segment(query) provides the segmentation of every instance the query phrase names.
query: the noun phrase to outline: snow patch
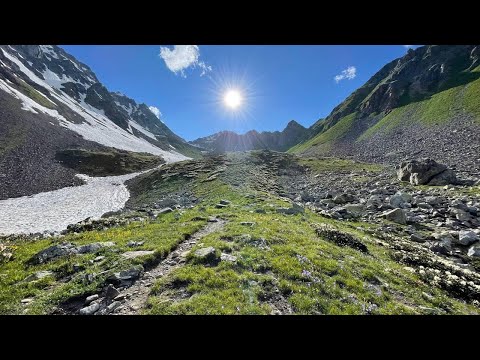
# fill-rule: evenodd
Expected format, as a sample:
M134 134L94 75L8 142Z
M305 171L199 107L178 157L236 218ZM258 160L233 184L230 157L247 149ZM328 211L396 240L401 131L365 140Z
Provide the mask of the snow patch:
M90 217L97 219L107 212L121 210L131 194L123 183L128 180L142 173L132 173L127 175L104 177L90 177L86 175L77 175L88 183L84 185L64 188L49 192L45 192L30 196L9 199L0 201L0 233L5 235L22 233L26 234L49 231L62 231L70 224L76 223Z
M40 45L40 48L44 54L48 54L50 56L54 58L59 59L58 55L57 54L53 49L54 48L50 45Z
M147 136L155 140L157 140L156 136L152 133L134 121L130 120L129 122L129 126L134 128L142 133Z

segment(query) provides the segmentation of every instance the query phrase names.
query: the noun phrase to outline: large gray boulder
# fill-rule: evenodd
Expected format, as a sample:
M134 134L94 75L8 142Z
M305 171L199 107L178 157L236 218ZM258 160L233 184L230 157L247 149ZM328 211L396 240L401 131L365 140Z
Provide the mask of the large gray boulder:
M427 158L418 159L402 162L401 165L396 167L398 180L407 181L414 185L436 185L438 186L452 184L456 184L458 181L453 171L446 166L435 161L435 160Z
M399 208L397 208L386 212L382 214L382 217L390 221L400 224L405 225L407 222L405 211Z

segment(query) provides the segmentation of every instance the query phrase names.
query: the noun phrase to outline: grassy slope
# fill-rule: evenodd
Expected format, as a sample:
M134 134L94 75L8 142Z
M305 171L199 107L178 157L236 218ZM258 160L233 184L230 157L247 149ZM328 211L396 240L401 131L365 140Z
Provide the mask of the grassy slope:
M319 149L327 151L329 150L335 141L341 139L349 130L353 124L355 118L356 112L344 117L340 120L334 125L330 128L314 137L303 143L298 144L287 151L290 153L300 153L306 150L311 147L316 147Z
M463 86L458 86L438 93L423 101L415 102L409 104L395 109L376 124L370 128L359 137L359 140L367 139L373 135L381 131L387 133L392 132L401 125L415 122L419 122L426 126L441 124L452 120L461 115L469 115L474 117L476 121L480 121L480 79Z
M172 272L169 277L160 279L153 288L146 314L269 314L271 310L268 300L277 288L297 314L360 314L369 309L374 313L386 314L427 313L433 311L451 313L477 313L478 309L447 296L445 292L426 284L418 277L393 260L388 250L376 243L372 237L358 229L359 226L370 227L374 225L329 220L307 210L305 214L290 216L275 213L275 208L290 204L270 194L257 191L239 191L219 178L210 182L196 182L193 192L204 201L194 208L163 215L152 221L138 222L104 231L94 231L32 242L19 240L6 244L13 252L13 260L0 264L0 314L22 313L26 307L20 303L21 298L32 297L36 300L27 307L29 313L47 313L56 305L74 296L92 294L100 288L106 278L113 272L128 268L135 264L149 264L163 257L181 241L204 225L206 216L219 216L229 221L224 229L203 238L195 247L214 246L218 251L229 252L238 258L237 264L222 261L218 266L208 267L195 263L189 256L186 265ZM43 265L29 265L27 261L36 252L60 241L68 241L78 244L106 241L116 241L116 249L103 249L100 254L106 257L100 263L92 261L98 254L81 255L59 259ZM344 231L354 234L369 248L370 256L352 249L338 246L315 235L315 224L329 223ZM146 242L140 250L155 250L154 255L132 260L124 260L119 254L130 249L125 245L130 240ZM29 275L40 270L52 270L56 276L29 283L21 282ZM168 296L183 287L191 296L175 302ZM231 205L225 209L218 209L214 206L221 199L231 200ZM354 164L329 164L325 159L325 167L347 169ZM74 274L73 264L85 267L83 271ZM254 227L241 225L241 221L254 221ZM87 274L97 274L90 283L85 280ZM59 281L68 275L74 275L68 282ZM258 247L259 240L267 247ZM262 208L266 213L255 213Z
M364 140L369 138L379 132L389 133L393 131L404 124L419 123L425 126L437 125L451 121L460 116L471 116L480 123L480 78L463 85L452 86L456 84L450 84L450 88L435 94L428 98L421 101L414 102L410 102L403 106L394 109L378 122L363 133L357 140ZM314 146L320 152L330 150L335 142L349 131L355 120L354 113L344 117L332 127L303 143L298 144L287 151L293 153L301 153ZM462 75L469 76L473 78L472 75L480 72L480 66L469 72ZM456 83L461 83L460 78ZM458 77L461 78L462 74Z

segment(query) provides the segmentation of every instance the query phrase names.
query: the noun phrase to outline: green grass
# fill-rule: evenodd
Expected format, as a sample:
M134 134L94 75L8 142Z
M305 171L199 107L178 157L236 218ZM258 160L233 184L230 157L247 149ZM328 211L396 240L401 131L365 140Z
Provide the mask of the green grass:
M287 152L292 153L299 153L309 149L309 148L314 147L319 150L324 151L328 151L333 146L334 142L340 139L345 135L346 135L351 128L355 120L356 112L351 114L344 117L340 120L334 125L330 128L307 141L299 144L289 149Z
M163 258L180 242L206 224L205 217L216 216L228 221L223 228L200 239L186 258L187 262L156 282L149 297L145 314L270 314L279 303L288 306L297 314L423 314L434 308L438 313L459 314L478 313L479 309L451 297L447 292L426 283L417 275L408 271L394 259L389 250L379 245L372 236L360 229L374 229L379 225L356 222L342 222L324 218L307 210L304 214L292 215L277 214L276 208L289 207L290 203L267 192L237 189L219 179L202 183L203 176L188 186L201 201L196 207L163 215L153 221L137 222L103 231L93 231L37 241L16 240L5 243L13 249L13 260L0 264L0 314L30 313L35 314L49 313L57 305L73 297L89 295L99 291L111 273L129 268L135 264L151 265ZM41 265L29 265L28 260L37 252L61 240L79 244L114 240L116 247L102 249L100 253L66 257ZM341 247L317 235L315 227L323 222L355 236L369 248L369 255L348 247ZM216 265L199 264L193 255L194 250L212 245L218 253L224 252L238 257L235 263L223 261ZM131 249L126 244L131 240L146 242L139 250L154 250L153 255L131 260L124 259L120 254ZM320 159L315 165L319 171L328 168L340 171L369 165L349 162ZM29 275L40 270L54 271L54 277L31 283L21 282ZM215 206L221 198L232 202L227 208L217 210ZM34 302L27 306L20 303L25 297L34 297ZM90 261L100 254L106 258L99 262ZM89 274L95 274L93 281L87 282L84 277ZM84 267L80 272L74 273L73 265ZM244 221L254 222L253 226L241 225ZM256 213L261 208L265 213Z
M17 79L16 87L23 93L27 96L29 97L39 104L49 109L53 109L56 108L56 105L42 94L31 86L22 80L21 79Z
M138 153L114 149L113 148L108 151L99 151L76 149L69 149L61 151L56 154L56 159L66 166L72 168L81 173L93 176L103 176L120 175L154 168L164 162L161 157L146 153Z
M358 139L358 141L367 139L379 132L390 133L401 126L414 123L419 123L425 126L440 125L450 121L464 114L472 116L478 122L480 122L480 78L465 85L454 87L433 95L429 98L421 101L410 103L407 105L394 109L377 123L362 134Z
M237 257L237 263L221 262L216 266L208 267L194 263L191 256L185 266L171 273L168 277L160 279L153 288L145 314L269 314L272 310L271 299L277 289L297 314L363 314L369 306L375 314L417 314L427 312L418 307L435 308L444 313L460 313L479 312L474 308L447 296L443 291L433 288L392 260L389 253L372 241L370 237L354 228L363 224L355 223L347 224L325 219L308 211L305 215L288 216L275 213L270 205L270 200L277 206L286 206L286 203L270 198L260 204L254 199L243 198L232 192L228 195L223 188L222 196L232 201L232 207L223 214L229 221L222 231L205 236L191 251L211 245L220 251L229 253ZM339 229L356 235L368 246L371 255L366 255L350 248L340 247L317 236L313 228L316 223L327 223L335 225ZM252 206L266 210L266 214L251 213ZM252 221L256 224L252 227L239 225L243 221ZM432 294L433 298L425 298L422 292ZM262 240L267 247L257 246ZM183 299L179 293L187 294ZM209 212L218 210L207 208Z
M154 221L138 222L119 228L114 228L104 231L92 231L74 235L68 235L61 239L33 241L25 241L19 240L14 243L13 260L6 263L0 264L0 314L22 313L22 306L20 302L23 298L34 297L35 301L29 306L29 313L47 313L56 305L74 296L92 293L100 287L108 276L114 272L129 268L134 264L147 264L164 257L180 242L184 240L186 236L193 233L206 223L204 220L191 221L193 217L199 216L199 212L193 210L185 214L178 216L174 213L167 214ZM62 258L40 265L29 265L28 260L39 251L61 241L71 242L78 245L96 242L113 241L117 244L115 248L102 249L100 253L80 255ZM137 241L144 241L145 245L135 250L153 250L155 254L131 260L127 260L119 255L123 252L133 250L126 245L130 240ZM65 283L57 282L52 278L29 283L22 282L27 276L41 270L48 270L53 271L57 280L73 274L73 279ZM96 277L93 282L89 284L84 281L84 274L100 274L106 272ZM73 269L74 264L86 267L82 272L74 274ZM104 255L105 259L99 263L89 263L99 255Z

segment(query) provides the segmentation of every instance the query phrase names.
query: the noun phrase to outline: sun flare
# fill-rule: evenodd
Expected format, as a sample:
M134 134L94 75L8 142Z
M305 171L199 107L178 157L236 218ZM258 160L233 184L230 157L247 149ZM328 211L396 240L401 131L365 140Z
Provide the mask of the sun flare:
M237 90L229 90L225 93L224 98L224 102L226 106L232 109L235 109L239 107L242 103L242 97L241 93Z

